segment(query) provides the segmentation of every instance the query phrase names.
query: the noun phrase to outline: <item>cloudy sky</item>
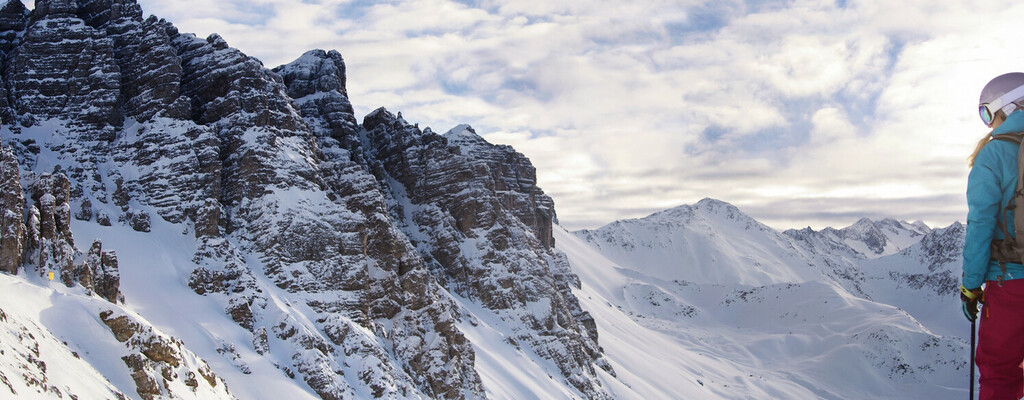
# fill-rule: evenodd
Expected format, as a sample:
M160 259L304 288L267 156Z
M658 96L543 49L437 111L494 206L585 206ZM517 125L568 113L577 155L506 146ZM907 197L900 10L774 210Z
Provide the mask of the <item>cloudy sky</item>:
M347 60L349 93L359 117L380 106L403 113L407 120L441 133L460 123L469 123L490 142L512 145L536 164L540 186L554 198L561 223L569 229L590 228L711 197L729 202L774 228L847 226L861 217L922 220L935 227L965 220L966 157L985 130L975 111L981 86L1000 73L1024 70L1021 21L1024 5L1017 1L870 0L722 1L507 1L425 0L382 2L355 0L138 0L144 11L172 21L182 32L219 33L233 46L273 67L288 62L312 48L337 49Z

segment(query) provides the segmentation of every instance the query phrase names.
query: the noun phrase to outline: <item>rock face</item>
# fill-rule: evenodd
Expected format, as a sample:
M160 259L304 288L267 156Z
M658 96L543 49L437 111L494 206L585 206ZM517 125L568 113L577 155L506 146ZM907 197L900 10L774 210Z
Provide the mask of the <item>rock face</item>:
M515 341L528 343L541 355L553 360L571 384L592 399L606 396L595 378L595 364L612 373L611 367L602 361L597 344L597 333L592 320L580 307L571 290L579 287L578 279L571 273L565 256L553 250L552 227L555 218L551 200L536 185L535 170L526 158L509 147L490 145L468 127L459 127L442 136L427 130L423 131L385 110L379 109L364 118L363 127L370 168L392 198L392 215L403 224L410 237L422 237L421 254L444 285L458 295L473 299L497 313L513 327ZM476 251L463 252L468 247Z
M115 251L103 251L101 242L97 239L91 246L83 263L75 269L74 281L81 283L88 290L93 291L101 297L113 303L124 303L124 298L119 289L120 283L117 258Z
M70 229L70 208L68 204L70 193L70 182L65 175L59 173L52 175L43 173L30 187L31 208L29 210L28 233L28 260L41 275L49 271L57 272L64 282L70 286L76 249Z
M20 266L40 274L55 270L67 286L79 285L113 303L123 302L118 270L145 266L118 265L117 256L96 240L88 250L77 249L71 230L72 218L84 224L113 225L144 235L171 229L195 238L196 248L188 284L195 294L218 301L227 316L252 335L247 343L225 343L217 351L244 374L248 369L236 352L243 346L271 359L282 374L301 380L324 399L354 398L367 393L375 397L486 398L487 392L476 367L474 347L458 326L476 320L456 297L480 306L509 324L508 344L552 361L571 388L586 398L608 398L596 368L615 373L602 356L593 319L582 310L572 290L580 287L564 255L553 248L552 226L556 221L553 203L536 184L536 171L527 158L507 146L493 146L464 125L442 136L409 124L401 117L381 108L358 122L347 94L344 58L336 51L311 50L289 64L270 70L213 34L205 38L179 32L170 22L144 15L134 0L38 0L31 13L17 0L9 0L0 11L0 44L4 67L0 113L9 132L0 155L0 184L4 237L0 244L0 269L15 274ZM142 398L164 396L167 388L155 374L175 359L138 345L141 354L125 358ZM102 317L116 336L123 317Z
M24 255L26 227L24 221L24 205L25 201L22 191L17 160L10 148L0 148L0 271L15 275L23 260Z
M65 118L71 126L80 127L87 140L112 140L114 131L113 125L120 123L123 117L119 103L120 91L120 74L114 58L112 41L102 32L87 24L77 16L77 1L39 1L29 17L24 34L8 55L5 65L4 81L10 98L18 100L10 104L19 118L34 118L38 120ZM25 124L33 119L24 119Z

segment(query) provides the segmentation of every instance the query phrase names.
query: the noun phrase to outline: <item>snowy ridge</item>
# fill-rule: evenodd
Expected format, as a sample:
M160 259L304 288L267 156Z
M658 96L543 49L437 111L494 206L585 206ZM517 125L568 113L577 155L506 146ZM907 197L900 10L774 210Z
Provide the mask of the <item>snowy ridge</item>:
M821 279L821 272L809 266L802 253L792 246L788 238L747 216L731 205L717 200L705 199L693 206L683 206L653 214L643 219L615 222L594 231L581 231L576 234L603 251L609 258L619 264L660 279L705 283L733 283L756 285L814 280Z
M808 236L818 236L814 240L832 243L831 248L846 246L859 258L876 258L897 253L921 240L922 236L931 232L931 228L921 222L911 223L889 219L885 219L876 222L864 217L851 226L841 229L827 228L819 232L808 229L799 231L795 230L787 230L785 234L806 240L810 240Z

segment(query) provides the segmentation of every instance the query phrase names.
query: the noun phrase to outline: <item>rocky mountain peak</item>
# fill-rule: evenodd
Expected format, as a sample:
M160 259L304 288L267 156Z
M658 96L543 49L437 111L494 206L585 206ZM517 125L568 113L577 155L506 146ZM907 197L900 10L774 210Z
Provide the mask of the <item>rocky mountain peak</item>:
M902 251L901 254L910 254L915 253L919 256L922 263L929 266L929 271L934 271L937 266L950 263L958 260L962 257L963 242L965 235L965 227L961 222L956 222L948 227L940 229L933 230L922 237L918 243L911 247Z
M442 136L446 138L450 144L462 147L463 145L472 146L487 143L485 139L478 135L476 131L470 126L465 124L461 124L451 129L442 135Z
M33 14L34 18L41 19L50 16L65 16L77 14L79 8L78 5L78 0L39 0L35 2L35 6Z
M14 38L5 37L12 31L21 31L26 23L29 11L20 0L8 0L0 10L0 32L4 32L4 38L6 42ZM10 49L3 49L6 51Z
M89 26L100 30L111 21L124 20L142 20L142 10L135 0L37 0L30 16L32 22L48 19L74 17L80 19ZM10 4L21 1L10 0L5 7L18 8Z
M336 50L327 51L316 49L308 51L291 63L275 68L274 71L282 76L285 84L288 88L288 95L296 99L323 92L337 92L347 97L346 80L346 67L342 55Z
M888 242L886 237L874 222L866 218L862 218L849 227L841 229L838 232L844 239L860 241L867 245L870 250L877 254L879 254L883 252Z

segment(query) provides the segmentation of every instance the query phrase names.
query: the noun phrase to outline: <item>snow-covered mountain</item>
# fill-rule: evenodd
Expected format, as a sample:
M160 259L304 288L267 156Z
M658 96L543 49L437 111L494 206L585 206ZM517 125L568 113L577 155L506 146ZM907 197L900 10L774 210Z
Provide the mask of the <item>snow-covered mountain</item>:
M156 17L145 18L135 0L39 0L30 12L17 0L8 0L0 10L0 143L0 397L59 399L182 398L295 399L766 398L937 398L966 391L953 384L966 369L965 345L953 293L962 226L933 230L921 224L864 220L849 228L776 232L724 202L710 200L576 234L559 229L553 201L536 185L536 171L528 159L508 146L492 145L465 124L440 135L383 108L357 120L346 91L345 61L337 51L310 50L291 63L270 69L213 35L201 40Z
M959 224L935 231L919 223L861 220L850 228L777 232L753 220L728 203L706 199L692 206L682 206L640 219L615 222L596 230L571 233L555 230L559 248L567 253L582 281L581 300L595 318L606 356L617 370L629 370L632 376L620 376L621 381L646 398L956 398L968 390L968 328L960 312L956 291L964 228ZM650 344L629 343L639 339Z

